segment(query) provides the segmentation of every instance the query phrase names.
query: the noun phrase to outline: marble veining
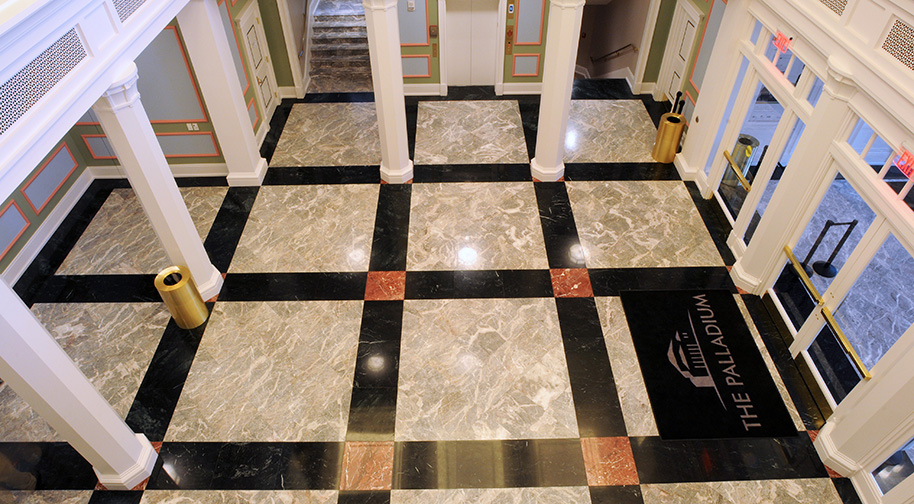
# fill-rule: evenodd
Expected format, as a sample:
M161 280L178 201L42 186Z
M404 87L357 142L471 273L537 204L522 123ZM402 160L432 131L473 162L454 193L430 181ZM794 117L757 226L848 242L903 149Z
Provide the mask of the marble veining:
M497 163L529 163L519 106L514 100L469 101L419 101L418 111L415 156L415 164L474 164Z
M605 182L567 182L568 193L588 268L716 266L724 264L684 184L679 181L609 181Z
M361 319L361 301L305 302L249 302L217 303L195 358L166 436L165 441L343 441L345 437Z
M427 440L475 440L579 437L554 299L473 299L458 300L405 301L404 308L395 440L400 441Z
M143 493L141 504L238 504L242 503L259 504L336 504L338 499L338 491L289 490L275 491L257 491L223 490L206 491L196 490L184 491L148 490Z
M379 190L377 185L350 185L265 186L260 189L230 266L230 272L321 272L368 271L369 261Z
M57 271L59 275L106 274L143 274L156 273L171 264L133 189L114 189ZM227 187L190 187L179 189L200 237L204 241L227 193Z
M465 503L484 504L526 504L530 503L545 504L587 504L591 502L588 487L536 487L532 488L501 488L479 489L447 489L425 490L392 490L390 504L461 504Z
M659 484L646 484L641 486L644 504L742 504L750 502L760 504L804 504L814 502L820 504L841 504L842 500L838 495L836 489L828 478L815 479L798 479L708 482Z
M88 503L92 495L92 491L78 490L57 490L35 491L6 491L0 490L0 502L8 504L84 504Z
M798 431L804 431L806 428L792 399L783 380L768 351L741 296L736 294L734 298L746 322L752 336L770 374L794 424Z
M606 347L610 362L628 436L660 436L641 372L639 363L620 298L616 297L597 297L595 300L602 327Z
M35 304L32 311L68 355L122 418L127 415L170 316L163 303L121 303L87 304L66 303L62 304ZM0 440L5 442L18 441L62 441L58 434L23 400L5 383L0 386Z
M294 105L281 135L270 166L326 166L379 165L381 161L380 144L375 107L375 103L303 103Z
M654 162L651 154L657 131L641 100L572 100L570 109L565 141L565 162L595 162L599 163L620 162Z
M372 92L374 88L371 75L354 74L338 75L319 74L311 76L311 82L308 87L308 93L329 93Z
M548 269L548 263L535 192L531 183L440 183L436 184L415 184L412 193L406 268L410 270L523 269Z

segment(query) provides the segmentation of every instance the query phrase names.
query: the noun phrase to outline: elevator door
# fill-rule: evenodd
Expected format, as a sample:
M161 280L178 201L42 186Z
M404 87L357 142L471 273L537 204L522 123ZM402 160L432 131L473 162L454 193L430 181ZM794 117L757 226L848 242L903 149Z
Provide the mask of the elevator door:
M498 30L498 0L447 0L447 51L448 85L494 85L496 81L496 58L499 47L497 38Z

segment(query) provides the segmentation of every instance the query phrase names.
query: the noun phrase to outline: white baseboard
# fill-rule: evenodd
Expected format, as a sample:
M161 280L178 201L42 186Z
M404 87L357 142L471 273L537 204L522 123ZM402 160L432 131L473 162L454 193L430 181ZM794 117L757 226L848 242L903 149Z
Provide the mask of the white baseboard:
M441 95L441 89L442 85L438 83L422 83L420 84L404 84L404 94L407 96L437 96Z
M443 83L439 84L439 92L440 96L447 96L448 92L448 87L446 83Z
M636 94L653 94L656 87L656 83L652 82L642 82L638 87L638 91Z
M94 179L92 173L87 169L80 175L32 236L28 240L25 245L16 255L0 277L10 285L15 284L41 251L47 242L83 195Z
M624 79L628 81L630 85L634 82L635 78L630 68L624 66L623 68L612 71L601 75L595 78L600 79Z
M291 98L302 98L303 96L298 96L298 89L294 86L278 86L277 90L279 95L280 99Z
M542 90L542 83L503 83L503 94L510 95L534 95L541 94Z
M172 164L170 166L175 177L194 177L217 176L228 176L228 170L225 163L193 163L191 164ZM114 178L125 178L126 176L118 164L110 166L91 166L87 167L87 172L91 172L93 178L107 179Z
M853 460L840 451L831 438L831 434L834 429L834 423L827 423L820 431L813 445L823 463L832 469L845 476L849 476L862 471L863 468Z

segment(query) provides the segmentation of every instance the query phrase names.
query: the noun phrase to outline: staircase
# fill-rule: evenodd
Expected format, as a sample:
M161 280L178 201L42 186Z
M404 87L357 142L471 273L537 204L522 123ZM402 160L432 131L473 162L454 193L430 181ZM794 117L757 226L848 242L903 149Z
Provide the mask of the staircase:
M320 0L315 12L312 26L310 84L308 93L347 92L372 91L372 84L365 16L361 0Z

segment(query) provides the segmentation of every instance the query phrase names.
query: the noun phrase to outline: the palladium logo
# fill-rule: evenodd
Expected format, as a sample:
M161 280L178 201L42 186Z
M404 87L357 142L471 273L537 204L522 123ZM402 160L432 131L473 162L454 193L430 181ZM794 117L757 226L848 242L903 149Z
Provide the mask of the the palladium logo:
M738 415L745 431L762 427L751 398L746 390L735 361L726 342L726 337L719 326L714 313L705 294L692 296L692 307L686 311L689 322L689 330L677 330L671 340L667 354L668 360L677 371L695 387L713 389L724 409Z

